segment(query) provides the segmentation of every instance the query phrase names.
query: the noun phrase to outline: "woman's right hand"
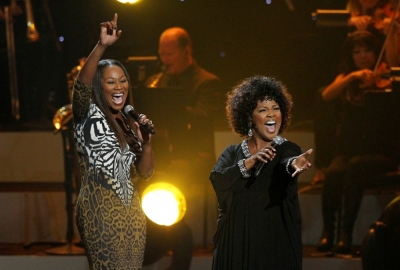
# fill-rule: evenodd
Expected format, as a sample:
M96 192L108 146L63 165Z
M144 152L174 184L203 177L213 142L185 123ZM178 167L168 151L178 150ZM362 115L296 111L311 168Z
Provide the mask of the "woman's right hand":
M260 163L258 162L267 163L270 161L275 157L276 153L276 151L274 147L270 145L267 146L263 148L250 158L253 159L255 164Z
M111 45L117 40L118 40L122 32L121 30L117 30L117 25L118 15L119 14L115 13L113 18L111 21L103 22L100 24L101 28L100 35L99 43L102 45Z

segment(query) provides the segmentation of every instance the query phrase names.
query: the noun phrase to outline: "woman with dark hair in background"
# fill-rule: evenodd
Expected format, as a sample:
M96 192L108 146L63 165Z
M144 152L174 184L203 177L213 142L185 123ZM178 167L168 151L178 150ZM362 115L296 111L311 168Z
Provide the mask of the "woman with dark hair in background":
M214 248L213 269L225 270L234 269L242 270L247 269L302 269L301 216L297 191L297 176L311 166L305 156L312 152L312 148L303 154L299 146L278 136L286 129L290 122L291 117L292 99L285 86L274 78L257 76L245 80L235 87L229 94L226 108L230 126L235 133L246 138L241 144L229 146L223 151L210 175L210 179L218 199L219 209L219 217L217 229L214 239Z
M148 179L152 174L154 167L151 140L151 135L143 129L139 124L126 116L121 112L125 105L132 105L129 76L125 68L120 62L110 59L100 60L108 46L112 45L121 36L121 30L117 30L117 13L112 20L100 24L101 31L99 40L83 66L75 82L72 97L72 104L77 151L79 155L82 178L81 188L76 202L76 219L78 228L89 263L89 269L142 269L142 265L145 246L146 232L145 215L141 208L138 193L132 182L130 172L132 166L134 174L132 178L137 175L144 179ZM141 125L148 124L152 125L151 121L144 115L140 115L138 120Z
M338 125L339 113L341 105L339 100L330 100L327 102L322 99L321 93L331 81L333 77L329 76L328 81L323 86L318 89L316 97L314 101L314 141L315 145L314 160L314 176L311 184L319 184L323 182L326 176L326 170L333 158L335 146L330 143L334 138L334 132ZM390 22L386 12L384 12L390 0L348 0L346 7L350 14L350 18L348 21L348 29L344 32L340 34L339 43L335 46L334 56L338 53L347 35L357 30L368 31L373 34L380 43L383 45ZM337 63L335 63L332 70L328 72L334 76L337 74ZM390 54L393 54L393 46L387 46L385 52L390 51ZM336 62L337 57L324 61L324 65L329 62ZM329 32L334 31L330 27ZM340 40L343 34L343 41ZM336 42L339 37L335 37ZM379 50L376 54L379 55Z
M342 213L342 219L338 229L339 234L336 249L336 253L348 254L352 252L352 239L353 229L361 203L365 187L379 175L397 168L398 156L397 147L392 139L393 130L392 123L385 123L392 116L386 113L384 108L374 99L368 101L368 107L366 103L366 92L371 89L375 89L381 80L373 71L381 46L370 32L364 31L357 31L348 36L343 45L339 73L334 81L324 89L321 94L324 101L340 100L342 105L336 139L336 151L333 160L327 169L322 194L323 233L317 247L318 251L330 251L333 247L336 217L337 212L341 209Z

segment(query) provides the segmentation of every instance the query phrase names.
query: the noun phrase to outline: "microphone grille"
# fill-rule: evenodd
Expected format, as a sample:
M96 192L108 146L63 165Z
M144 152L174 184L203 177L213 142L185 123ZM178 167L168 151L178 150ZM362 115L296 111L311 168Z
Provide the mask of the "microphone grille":
M131 111L135 109L130 105L125 105L123 110L125 114L127 114Z

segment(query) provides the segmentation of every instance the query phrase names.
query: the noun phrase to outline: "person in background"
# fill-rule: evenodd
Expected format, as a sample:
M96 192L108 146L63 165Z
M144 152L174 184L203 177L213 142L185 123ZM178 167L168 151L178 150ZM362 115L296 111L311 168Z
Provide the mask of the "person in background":
M389 24L386 28L385 26L384 32L387 38L386 45L384 49L384 60L387 64L388 68L395 67L400 67L400 22L399 18L400 14L399 10L397 10L399 7L399 0L391 0L386 4L381 6L381 12L385 18L385 21L393 22L393 26L389 28Z
M162 66L162 71L149 77L145 83L148 91L156 89L165 92L176 90L180 90L180 98L171 96L170 102L174 104L176 98L184 101L178 104L181 114L175 115L168 111L168 121L173 121L172 125L165 127L165 123L160 123L158 141L159 143L164 133L168 135L168 147L158 147L158 149L168 149L168 153L162 155L157 163L159 168L163 168L166 175L172 184L176 185L183 193L187 200L187 212L181 222L187 223L193 233L193 244L207 248L208 242L213 241L207 234L215 229L217 216L216 201L208 181L208 173L215 164L214 132L219 119L223 117L225 91L221 79L216 75L206 70L199 65L194 56L191 38L187 31L180 27L171 27L162 32L159 38L158 51L160 62ZM162 132L164 127L168 132ZM156 162L158 157L156 152Z
M119 39L122 31L117 29L117 13L112 20L100 24L100 37L98 42L82 67L73 86L72 103L75 137L82 177L80 190L76 204L76 220L78 229L89 264L89 269L142 269L146 238L146 220L140 204L138 193L131 179L137 175L143 179L149 179L153 172L154 167L151 135L140 126L153 124L145 115L140 115L138 120L140 124L122 113L124 106L132 104L129 76L124 66L118 61L111 59L101 59L106 49ZM134 176L130 174L130 169L133 165Z
M375 23L381 20L381 17L377 17L375 12L377 8L378 4L382 3L382 0L348 0L347 7L346 7L350 14L349 26L354 27L355 30L370 30L370 27L375 27Z
M384 52L382 59L387 66L380 66L380 70L384 69L385 73L389 75L390 67L399 66L400 60L400 48L398 40L398 24L395 24L391 34L387 36L390 24L394 16L393 10L397 5L396 0L348 0L346 9L350 12L349 28L346 36L355 31L368 31L374 35L380 46L385 45L385 39L388 38L385 48L379 47ZM314 129L315 139L315 173L311 185L322 183L326 176L326 169L329 165L333 157L335 145L329 143L333 138L339 123L341 105L339 99L328 100L323 100L321 94L327 85L325 85L318 90L315 101L315 125ZM333 75L336 76L336 66ZM380 52L378 51L376 55L377 58Z
M377 37L381 44L385 46L383 49L383 56L382 60L386 62L387 68L400 66L400 47L399 38L400 34L399 13L399 0L374 0L370 1L364 0L349 0L348 7L351 13L350 25L353 26L353 30L367 30Z
M333 159L327 169L322 194L323 231L316 249L322 252L330 251L334 247L336 215L341 208L342 217L338 230L339 234L335 252L349 255L352 251L352 238L353 230L365 188L377 176L396 169L398 158L398 149L392 135L394 130L387 122L391 115L386 113L375 99L368 100L367 106L365 92L376 87L380 80L379 76L375 75L372 70L375 66L380 49L380 45L373 34L367 31L357 31L350 34L343 44L339 73L334 81L322 91L321 95L324 101L341 100L341 107L338 131L335 138L336 151Z
M222 153L210 174L210 179L218 199L219 216L217 229L214 238L214 253L212 269L239 269L302 269L301 215L298 197L298 187L297 183L298 175L312 166L306 157L312 152L312 148L303 153L299 146L278 136L288 127L291 117L292 99L285 86L279 81L272 77L255 76L244 80L229 92L226 108L229 123L233 131L242 137L247 137L240 144L228 146Z
M173 27L165 30L160 37L158 51L163 70L159 73L149 77L146 82L146 86L150 88L177 88L182 89L186 97L186 102L184 110L188 115L187 122L188 129L185 135L191 137L184 140L179 139L179 142L174 142L175 153L174 157L179 157L185 156L189 160L198 160L199 158L205 163L213 165L215 161L214 156L214 146L213 135L214 127L213 123L219 114L223 114L224 102L224 93L221 80L214 74L199 66L193 55L193 50L191 38L185 29L178 27Z

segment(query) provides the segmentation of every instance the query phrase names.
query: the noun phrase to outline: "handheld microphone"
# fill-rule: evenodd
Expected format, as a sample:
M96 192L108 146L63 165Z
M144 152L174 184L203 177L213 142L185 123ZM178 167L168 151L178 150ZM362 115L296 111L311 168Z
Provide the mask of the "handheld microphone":
M278 135L279 136L274 137L273 142L272 140L271 146L275 147L276 146L281 144L286 141L288 140L282 137ZM257 177L262 169L266 163L262 162L261 162L257 165L256 170L254 176Z
M139 121L139 117L140 118L138 113L134 111L134 108L130 105L126 105L123 110L124 114L127 115L131 116L134 120L138 122L147 132L153 135L155 134L155 132L149 123L145 124L143 124Z

